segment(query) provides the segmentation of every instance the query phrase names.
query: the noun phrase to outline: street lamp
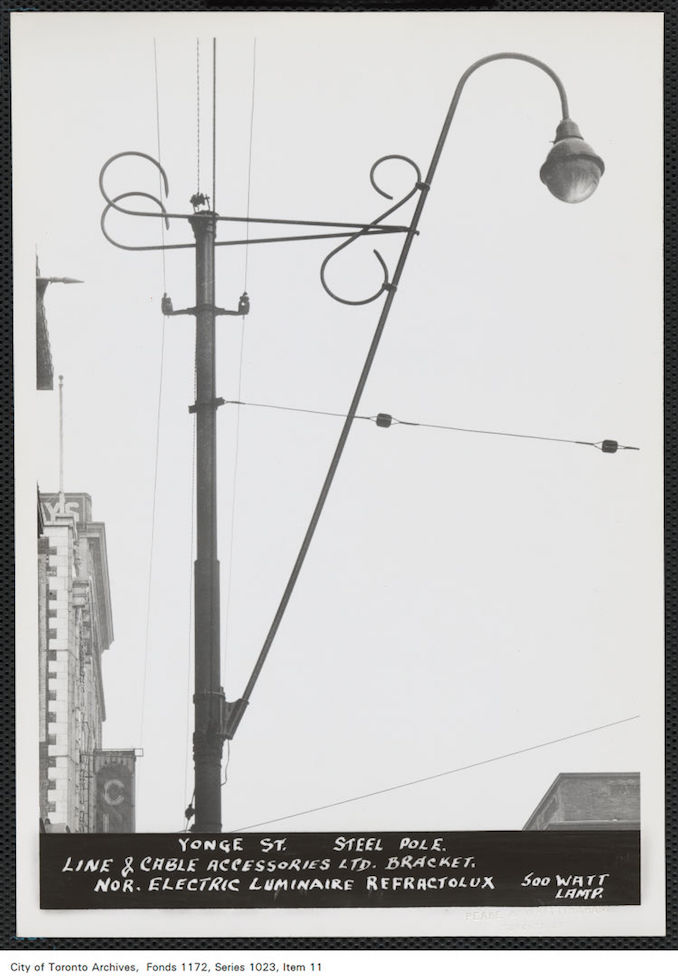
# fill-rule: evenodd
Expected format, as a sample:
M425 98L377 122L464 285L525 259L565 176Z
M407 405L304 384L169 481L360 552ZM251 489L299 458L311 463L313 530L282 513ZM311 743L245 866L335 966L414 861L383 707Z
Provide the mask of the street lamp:
M569 119L565 119L558 125L554 145L540 171L540 177L553 195L564 202L575 203L585 200L594 192L604 171L604 163L583 139L576 123Z
M517 60L534 65L554 81L560 98L562 118L557 130L555 144L541 170L541 179L557 198L575 204L594 193L604 169L603 162L583 140L575 123L570 119L566 94L560 79L547 64L527 55L504 51L481 59L467 68L457 85L425 178L416 163L404 155L382 156L370 170L370 181L377 192L390 200L394 199L377 183L377 171L386 160L399 159L410 166L415 177L411 190L371 222L345 222L223 216L210 207L210 198L199 192L191 198L193 213L169 213L160 198L143 191L130 191L111 197L105 187L105 173L114 161L131 155L149 161L160 173L165 198L170 192L166 173L158 161L139 151L117 153L102 166L99 183L106 204L101 217L102 234L115 246L132 251L195 249L196 305L176 310L166 294L161 307L165 315L190 315L196 318L196 401L188 410L196 414L196 484L197 536L195 570L195 722L193 740L195 771L195 832L221 832L221 765L224 740L232 739L247 706L294 589L346 444L391 308L461 93L469 77L481 66L497 60ZM225 401L217 396L215 385L215 319L221 315L247 315L250 306L247 294L241 295L237 309L228 310L215 306L214 264L216 247L317 239L340 237L343 241L330 252L320 267L321 284L331 297L347 305L364 305L385 296L380 316L321 491L276 612L242 697L231 703L226 700L220 678L220 595L217 550L216 411ZM373 250L384 276L376 292L362 299L343 298L329 288L324 272L333 257L360 237L396 233L405 235L393 276L378 250ZM170 219L188 219L196 239L187 244L125 245L111 237L105 225L110 210L131 216L162 218L168 228ZM297 230L283 235L223 241L216 240L219 222L273 225ZM417 200L411 221L404 226L384 222L413 197ZM132 198L148 199L159 208L153 211L133 210L121 203Z

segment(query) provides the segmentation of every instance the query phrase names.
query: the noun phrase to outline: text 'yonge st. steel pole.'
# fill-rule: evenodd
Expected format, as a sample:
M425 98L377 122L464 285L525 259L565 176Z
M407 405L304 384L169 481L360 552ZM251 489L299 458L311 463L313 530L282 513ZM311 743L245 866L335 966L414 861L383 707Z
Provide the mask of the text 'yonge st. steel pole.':
M467 69L457 84L425 179L415 162L402 155L382 156L371 168L370 181L378 194L393 200L376 182L375 173L386 160L399 160L410 166L417 177L411 190L372 222L362 223L220 216L211 208L209 198L198 192L191 198L193 213L169 213L160 198L143 191L130 191L110 198L104 186L104 174L115 160L133 155L152 163L161 174L165 198L169 193L168 179L161 164L143 151L118 152L105 163L100 173L100 188L106 203L100 222L105 237L115 246L132 251L195 249L196 275L196 305L175 311L168 296L163 297L162 308L164 315L193 315L196 320L196 401L189 409L196 414L196 498L197 538L195 572L195 723L193 739L195 772L194 832L217 833L221 831L221 766L224 740L232 738L244 713L291 596L331 486L375 356L463 87L472 73L485 64L500 60L518 60L535 66L550 77L558 90L562 115L550 153L539 174L551 193L565 202L578 203L593 194L604 171L603 162L583 140L575 123L570 119L565 91L559 77L544 63L526 54L502 52L478 60ZM241 296L237 310L229 311L215 306L215 248L313 239L344 238L323 262L320 271L322 285L331 297L347 305L364 305L386 295L383 307L321 491L282 597L242 697L227 703L220 678L220 593L217 542L216 423L217 408L225 402L215 394L215 317L222 315L246 315L250 308L247 293ZM383 271L383 283L373 295L360 300L346 300L330 290L324 276L330 258L362 236L403 233L403 245L392 278L378 250L373 251ZM110 209L129 216L161 218L168 229L170 219L188 219L196 241L182 244L124 245L110 237L105 225ZM237 222L306 228L304 233L226 241L216 241L218 222ZM413 215L407 226L386 224L382 222L418 193ZM157 211L131 210L120 202L130 198L148 198L158 207ZM607 443L606 452L616 451L616 441Z

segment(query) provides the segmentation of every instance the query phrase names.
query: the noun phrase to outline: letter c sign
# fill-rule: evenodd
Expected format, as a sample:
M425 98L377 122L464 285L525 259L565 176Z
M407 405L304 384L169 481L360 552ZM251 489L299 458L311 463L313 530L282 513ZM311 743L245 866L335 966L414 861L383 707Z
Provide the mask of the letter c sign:
M122 803L125 797L125 788L123 783L117 779L112 779L105 782L103 796L104 802L110 806L116 806Z

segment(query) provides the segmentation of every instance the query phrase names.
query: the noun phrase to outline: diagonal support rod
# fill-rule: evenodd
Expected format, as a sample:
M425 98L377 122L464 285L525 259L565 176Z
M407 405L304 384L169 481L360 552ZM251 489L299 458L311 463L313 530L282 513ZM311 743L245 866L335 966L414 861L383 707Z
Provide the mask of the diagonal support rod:
M241 698L233 706L233 722L226 735L231 738L248 703L278 630L304 562L338 467L352 424L356 417L360 402L390 311L397 288L418 227L434 174L438 166L462 91L470 76L479 68L494 61L505 60L518 60L534 65L549 76L558 90L563 119L569 118L567 98L562 82L552 69L543 62L530 56L511 52L502 52L477 60L462 74L454 92L425 178L416 185L419 195L411 223L407 231L392 280L384 288L386 298L352 399L316 505L286 586L251 675Z

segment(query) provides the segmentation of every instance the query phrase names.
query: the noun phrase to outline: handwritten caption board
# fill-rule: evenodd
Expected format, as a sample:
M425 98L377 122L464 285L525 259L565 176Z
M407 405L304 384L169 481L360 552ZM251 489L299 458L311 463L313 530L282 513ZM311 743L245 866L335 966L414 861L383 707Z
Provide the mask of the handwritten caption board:
M41 907L47 909L204 908L368 908L435 906L471 906L616 905L640 903L640 832L619 830L465 832L236 834L42 834L40 862Z

